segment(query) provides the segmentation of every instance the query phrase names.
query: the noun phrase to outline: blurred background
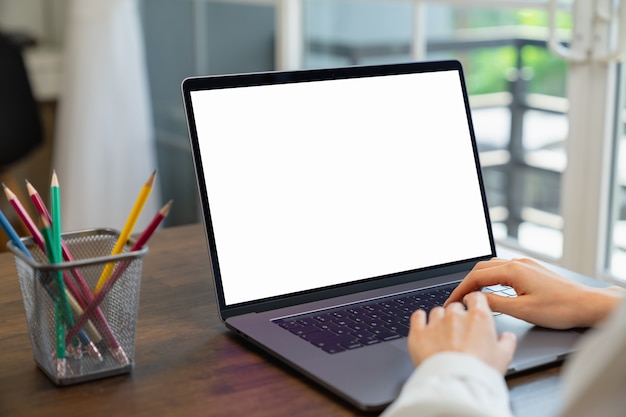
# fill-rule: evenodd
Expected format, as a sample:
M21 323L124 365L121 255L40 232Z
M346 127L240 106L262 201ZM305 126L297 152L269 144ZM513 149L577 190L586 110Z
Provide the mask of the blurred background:
M124 129L103 135L63 164L65 168L91 151L93 162L103 158L98 142L117 143L118 147L137 140L140 146L128 152L158 169L158 187L154 199L156 208L172 197L177 203L166 223L168 227L201 221L179 83L188 76L458 58L464 65L494 231L499 244L584 273L619 282L626 280L626 164L621 145L624 141L623 57L626 22L625 1L457 0L110 0L104 10L85 12L81 0L0 0L0 32L10 38L21 50L44 129L44 141L25 156L1 168L4 181L27 178L34 183L45 184L64 147L78 149L76 142L68 142L74 120L87 120L89 112L99 112L107 129L119 120L88 100L69 106L76 96L104 97L111 93L116 108L135 98L145 96L122 114L145 116L128 118L129 138L122 140ZM129 184L131 195L136 193L151 171L135 169L127 174L122 172L118 181ZM125 167L135 164L113 153L105 159L109 167ZM139 74L131 80L110 78L107 89L98 83L115 72ZM0 125L0 143L18 140L3 133ZM102 173L103 187L114 180ZM122 222L130 206L120 208ZM139 32L138 44L123 41L133 38ZM83 132L74 141L88 141ZM86 71L94 61L104 63ZM68 177L80 179L80 175L71 172Z

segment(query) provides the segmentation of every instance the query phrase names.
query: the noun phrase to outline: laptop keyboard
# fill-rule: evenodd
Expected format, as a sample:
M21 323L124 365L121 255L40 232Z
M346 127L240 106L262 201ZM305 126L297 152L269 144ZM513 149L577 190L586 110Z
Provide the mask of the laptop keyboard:
M396 295L314 312L272 320L272 322L331 354L363 347L408 336L410 315L416 310L421 309L429 312L433 307L443 305L458 283L454 283ZM509 287L498 285L482 290L505 296L515 296L515 292Z

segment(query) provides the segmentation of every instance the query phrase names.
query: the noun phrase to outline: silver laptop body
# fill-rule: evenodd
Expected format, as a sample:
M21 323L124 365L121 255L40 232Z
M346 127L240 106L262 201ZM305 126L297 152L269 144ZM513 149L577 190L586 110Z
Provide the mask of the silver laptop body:
M376 343L344 343L325 350L285 324L310 323L328 309L345 311L400 294L409 296L415 290L459 282L476 263L496 255L465 83L460 62L446 61L187 78L182 87L194 162L220 316L227 327L359 409L376 411L393 401L413 368L407 353L405 336L371 341ZM499 329L515 330L520 341L510 374L563 359L579 335L575 332L551 332L503 315L496 317Z

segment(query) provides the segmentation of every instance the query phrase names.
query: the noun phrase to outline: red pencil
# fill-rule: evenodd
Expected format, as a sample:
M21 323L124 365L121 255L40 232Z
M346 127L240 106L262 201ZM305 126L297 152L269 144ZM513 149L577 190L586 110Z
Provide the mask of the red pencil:
M3 183L2 185L6 196L8 200L20 218L31 234L36 244L45 252L45 243L41 234L38 228L32 219L15 194Z
M75 321L74 325L69 331L66 336L66 344L69 344L79 331L80 329L89 318L93 310L97 308L107 294L125 270L130 265L131 261L126 260L119 263L111 276L105 283L100 291L95 295L93 299L85 309L82 315ZM142 249L157 228L170 212L173 201L169 200L159 211L148 226L133 245L130 250L131 252Z
M135 243L131 248L130 251L140 250L145 245L162 221L166 218L170 211L174 200L170 200L162 207L139 237Z

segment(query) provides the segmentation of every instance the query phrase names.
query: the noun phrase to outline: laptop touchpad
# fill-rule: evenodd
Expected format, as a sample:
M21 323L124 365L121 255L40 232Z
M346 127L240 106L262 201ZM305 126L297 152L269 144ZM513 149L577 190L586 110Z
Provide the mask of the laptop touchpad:
M574 351L574 348L582 333L575 330L556 330L539 327L507 315L499 315L495 317L496 327L499 333L505 330L515 333L517 337L517 346L515 354L509 370L507 374L518 372L564 359L566 355Z

